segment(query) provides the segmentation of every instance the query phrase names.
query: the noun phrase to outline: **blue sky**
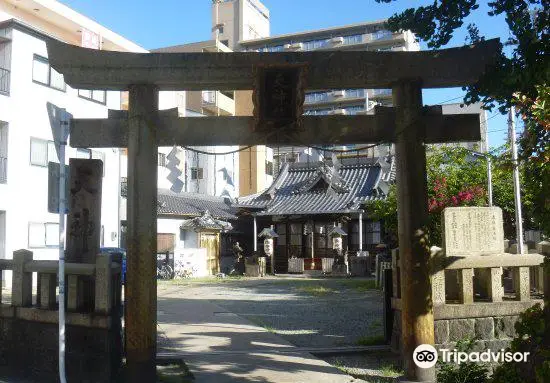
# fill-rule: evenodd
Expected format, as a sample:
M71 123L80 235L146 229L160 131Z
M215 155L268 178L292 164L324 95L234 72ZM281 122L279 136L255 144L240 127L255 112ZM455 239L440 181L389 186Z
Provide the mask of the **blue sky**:
M157 1L137 0L63 0L61 2L145 48L149 49L210 39L211 18L211 0L163 0ZM379 4L372 0L261 0L269 8L271 19L271 34L274 35L342 25L386 18L409 7L429 4L433 1L399 0L389 4ZM502 17L488 17L487 6L482 4L476 14L471 16L467 21L476 23L482 34L489 38L500 37L503 42L508 36L508 29ZM487 112L490 146L501 145L506 138L506 118L495 110ZM460 88L424 90L424 104L440 103L460 96L464 93ZM465 27L452 40L448 46L457 46L465 43ZM451 102L461 102L460 98Z

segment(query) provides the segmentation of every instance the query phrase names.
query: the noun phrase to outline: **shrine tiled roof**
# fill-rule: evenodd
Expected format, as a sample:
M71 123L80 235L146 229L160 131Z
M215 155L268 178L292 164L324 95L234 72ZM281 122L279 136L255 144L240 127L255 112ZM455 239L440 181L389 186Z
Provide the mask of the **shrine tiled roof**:
M217 219L232 220L236 219L236 210L226 198L194 193L175 193L167 189L158 189L158 215L170 215L196 217L202 216L207 210L212 217Z
M382 199L386 197L390 184L395 178L395 171L392 158L343 158L335 168L330 161L326 162L296 163L285 164L271 186L261 193L238 198L234 206L255 211L259 215L321 214L354 212L360 210L363 203L370 200Z

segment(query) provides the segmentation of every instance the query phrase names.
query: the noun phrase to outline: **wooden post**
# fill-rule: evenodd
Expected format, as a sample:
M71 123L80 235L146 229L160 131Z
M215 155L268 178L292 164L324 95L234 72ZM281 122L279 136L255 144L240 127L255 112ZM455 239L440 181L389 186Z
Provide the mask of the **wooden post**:
M257 229L257 223L256 216L253 216L253 251L256 252L257 252L257 234L258 236Z
M128 245L127 260L127 281L125 302L126 350L128 374L128 381L156 381L156 356L157 296L156 273L157 229L157 160L158 152L155 121L158 114L158 89L151 85L133 85L130 87L128 124L129 128L128 152L127 241Z
M413 353L416 347L422 344L434 344L434 323L429 264L430 253L428 241L425 230L428 218L427 191L426 154L424 144L424 131L422 111L422 93L420 81L411 80L395 83L392 90L393 103L396 108L396 142L399 250L401 259L402 335L404 367L407 378L417 381L435 381L435 369L421 369L414 364Z
M359 250L362 251L363 249L363 214L361 213L359 213L359 219L358 217L359 223L358 221L359 239Z

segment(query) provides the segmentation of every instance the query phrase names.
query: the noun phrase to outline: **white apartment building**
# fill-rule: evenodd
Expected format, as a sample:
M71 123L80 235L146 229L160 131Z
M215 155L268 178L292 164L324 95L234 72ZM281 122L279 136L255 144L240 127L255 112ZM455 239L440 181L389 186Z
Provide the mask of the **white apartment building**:
M73 89L65 84L63 76L49 66L45 39L54 38L72 44L111 50L145 52L142 48L56 1L40 0L17 1L13 0L1 0L0 5L0 258L11 258L14 250L27 249L33 251L35 259L58 259L58 214L48 213L48 162L58 162L46 106L48 102L65 109L76 118L107 118L107 109L120 109L121 97L119 92ZM119 198L120 158L118 149L75 149L67 146L67 158L98 158L104 160L104 168L102 192L101 246L117 246L119 242L119 221L118 210ZM11 279L10 272L5 272L3 283L9 286Z

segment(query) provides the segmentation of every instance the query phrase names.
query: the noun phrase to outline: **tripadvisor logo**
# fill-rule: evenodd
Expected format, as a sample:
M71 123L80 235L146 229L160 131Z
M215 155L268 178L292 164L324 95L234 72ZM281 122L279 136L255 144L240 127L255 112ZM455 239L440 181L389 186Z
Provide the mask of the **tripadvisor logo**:
M436 363L438 358L438 354L436 349L431 345L427 344L424 344L417 346L413 353L413 360L416 365L421 368L430 368L434 367Z
M453 362L459 364L467 362L484 362L482 363L491 362L527 362L530 352L517 352L505 351L504 349L494 352L489 349L481 352L463 352L455 350L441 349L442 357L442 362Z
M465 352L456 350L444 349L440 350L442 362L459 364L469 362L480 362L484 363L491 362L527 362L530 352L517 352L505 351L504 349L494 352L489 349L481 352ZM432 345L426 344L421 344L413 351L413 360L416 365L421 368L430 368L434 367L438 359L438 352Z

